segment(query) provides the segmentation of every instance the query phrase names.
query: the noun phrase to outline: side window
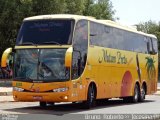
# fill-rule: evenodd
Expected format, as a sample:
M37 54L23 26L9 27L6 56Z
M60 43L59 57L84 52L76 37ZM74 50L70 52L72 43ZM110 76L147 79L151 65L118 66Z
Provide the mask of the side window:
M102 39L104 47L113 48L115 47L115 41L113 40L114 38L114 28L107 26L105 26L103 37L103 39Z
M154 54L158 52L158 44L156 39L154 38L152 38L152 43L153 47L152 45L153 49Z
M106 26L102 24L91 22L90 23L90 44L92 45L104 47L113 48L115 47L114 42L116 42L112 40L114 39L113 36L114 38L113 33L113 28L108 26Z
M123 31L124 35L123 33L124 39L124 44L123 42L124 46L124 49L130 51L135 51L135 38L136 38L134 34L130 32L126 31Z
M145 39L145 37L141 35L137 35L137 46L138 52L143 53L147 53L147 45Z
M138 52L143 53L148 53L147 45L147 41L148 41L144 36L134 33L126 32L125 35L125 43L123 44L127 44L125 46L126 50Z
M72 66L72 79L76 79L77 78L81 75L84 70L86 62L87 57L88 41L88 21L84 20L81 20L77 22L74 34L73 43L73 51Z
M124 45L125 46L124 42L125 43L123 36L123 32L125 31L115 28L113 28L113 35L111 36L111 40L109 41L112 41L113 47L113 48L118 49L124 50L125 49Z
M151 38L148 37L149 49L148 48L149 51L147 52L151 53L152 51L152 43Z
M102 44L101 45L102 41L102 38L103 30L101 26L103 25L97 23L91 22L90 23L90 44L92 45L101 46Z

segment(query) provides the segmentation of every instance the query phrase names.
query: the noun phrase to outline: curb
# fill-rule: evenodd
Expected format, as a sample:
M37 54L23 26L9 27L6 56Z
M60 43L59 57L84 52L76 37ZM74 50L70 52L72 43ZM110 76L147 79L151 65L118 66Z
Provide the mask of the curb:
M160 97L160 91L155 93L153 94L155 95L159 95Z
M0 103L11 102L15 102L13 96L0 96Z

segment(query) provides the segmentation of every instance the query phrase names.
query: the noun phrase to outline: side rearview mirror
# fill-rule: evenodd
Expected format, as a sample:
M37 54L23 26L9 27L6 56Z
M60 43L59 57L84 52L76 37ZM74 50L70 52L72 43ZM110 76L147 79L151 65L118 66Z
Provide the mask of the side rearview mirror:
M65 67L71 67L72 63L72 59L73 47L69 47L66 52L65 57Z
M8 56L12 53L12 48L8 48L3 52L1 60L1 67L6 67L7 65Z

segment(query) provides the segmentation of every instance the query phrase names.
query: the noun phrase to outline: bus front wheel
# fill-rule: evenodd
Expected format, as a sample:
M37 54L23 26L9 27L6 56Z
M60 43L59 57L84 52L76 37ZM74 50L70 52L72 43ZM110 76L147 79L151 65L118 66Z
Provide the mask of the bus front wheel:
M47 103L45 102L39 102L40 107L46 107Z
M95 95L96 97L95 89L93 85L92 85L90 86L89 86L87 98L87 101L84 102L85 107L84 105L84 107L88 109L94 106L95 104Z

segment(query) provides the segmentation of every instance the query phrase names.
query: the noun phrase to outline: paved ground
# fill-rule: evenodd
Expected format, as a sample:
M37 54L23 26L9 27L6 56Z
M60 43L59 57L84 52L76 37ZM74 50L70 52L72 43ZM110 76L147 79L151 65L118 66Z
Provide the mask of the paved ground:
M159 108L160 100L160 96L152 95L146 97L146 101L142 103L133 104L131 103L125 103L121 100L115 99L117 100L111 100L102 104L100 104L93 108L88 110L81 108L82 104L78 103L78 104L65 103L57 104L54 106L50 106L43 108L39 107L39 103L37 102L0 102L0 113L3 115L7 114L11 114L26 115L27 119L31 119L35 118L41 120L49 120L53 119L60 120L58 119L65 120L63 119L70 120L74 120L74 119L78 120L81 119L83 120L88 117L89 118L88 114L89 115L101 115L102 118L104 114L105 115L108 115L113 114L117 115L121 114L128 118L128 115L132 116L138 114L142 114L148 116L146 115L152 114L153 116L157 116L160 120L160 106ZM77 119L77 115L79 115L81 116L78 116L78 119ZM132 120L130 119L125 119L128 120ZM19 116L20 119L21 116ZM22 117L23 119L24 117L24 116ZM40 118L38 117L41 116ZM118 119L113 119L116 120Z
M119 114L117 113L126 114L138 113L141 114L160 114L160 106L159 108L160 100L160 96L150 95L146 97L146 101L142 103L133 104L131 103L125 103L121 100L117 99L111 100L109 101L98 105L92 109L88 110L86 110L82 108L82 104L78 103L79 104L63 103L59 103L54 106L49 106L45 108L43 108L39 107L39 103L37 102L0 102L0 113L4 113L25 114L48 114L55 115L60 114L58 115L67 114L103 114L107 113L114 114L112 113Z
M16 102L13 100L13 96L11 95L12 89L13 88L8 86L0 87L0 112L2 115L9 114L23 114L23 116L19 116L18 115L19 119L24 119L26 116L26 120L36 118L34 119L45 120L43 119L48 120L59 119L63 120L64 119L68 120L72 119L70 118L79 120L87 119L89 118L88 114L94 114L92 115L99 114L125 114L125 115L129 114L133 116L133 114L146 114L144 115L151 114L158 114L160 115L160 106L159 108L160 102L160 83L158 83L158 90L156 94L154 95L147 95L146 97L146 101L142 103L133 104L129 103L125 103L121 100L117 99L115 100L111 100L108 102L101 104L97 105L95 108L88 110L83 109L81 104L61 103L57 104L54 106L49 106L45 108L43 108L39 107L39 103L37 102ZM29 116L26 114L30 114ZM81 116L76 116L79 115ZM159 117L160 120L160 116Z

